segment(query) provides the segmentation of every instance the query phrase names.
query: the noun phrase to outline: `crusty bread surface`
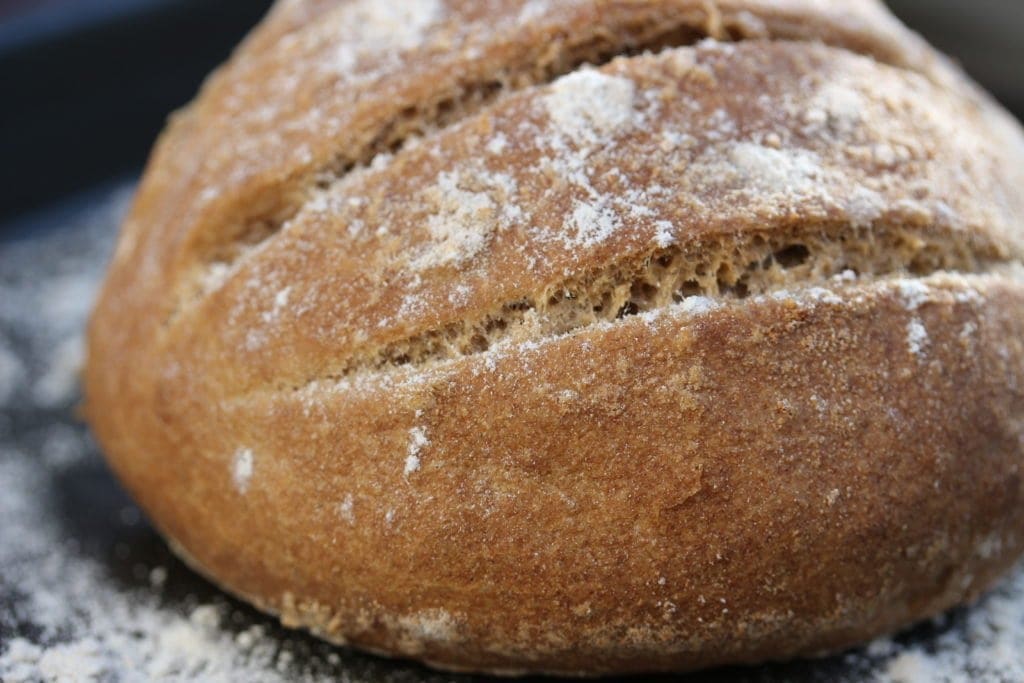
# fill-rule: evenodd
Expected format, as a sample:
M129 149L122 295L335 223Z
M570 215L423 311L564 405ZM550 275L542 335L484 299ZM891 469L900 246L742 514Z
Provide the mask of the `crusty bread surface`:
M89 329L85 412L115 471L184 559L227 590L329 640L458 670L594 674L687 669L833 652L975 599L1022 552L1024 424L1024 139L1017 122L874 1L766 0L349 0L282 0L159 139L125 224Z

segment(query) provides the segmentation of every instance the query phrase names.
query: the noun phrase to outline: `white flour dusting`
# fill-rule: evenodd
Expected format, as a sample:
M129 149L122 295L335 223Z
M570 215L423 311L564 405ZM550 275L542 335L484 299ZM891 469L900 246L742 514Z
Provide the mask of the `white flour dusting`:
M931 293L927 283L914 279L907 278L900 281L897 290L904 303L904 307L909 311L914 311L929 300Z
M442 0L418 0L414 2L396 3L377 0L357 0L343 5L332 15L328 17L322 30L332 33L338 46L331 67L344 76L353 78L357 76L356 68L368 59L384 60L417 47L421 44L427 29L441 17L444 8ZM379 67L370 72L358 73L358 79L372 79L383 69Z
M712 149L695 162L695 174L712 186L717 185L752 195L767 197L782 195L796 197L813 196L819 190L823 175L820 160L813 152L797 149L777 149L748 142L730 142L720 149Z
M442 642L453 639L456 633L456 623L451 614L441 609L427 609L399 618L398 623L410 635L417 640L427 640Z
M613 144L616 136L643 125L646 119L644 113L636 107L637 93L635 83L626 77L608 75L587 67L554 81L541 104L552 124L552 134L546 141L550 154L546 161L552 171L577 188L583 196L574 201L572 212L564 222L559 237L568 249L583 250L604 242L631 223L623 217L637 218L651 213L643 202L654 188L618 194L602 193L595 188L589 156ZM666 244L672 235L662 229L658 239ZM536 234L535 238L544 240L544 235Z
M919 356L923 356L929 340L927 331L920 319L914 318L907 323L907 343L909 351L914 355Z
M556 130L578 144L594 144L627 124L634 115L633 103L635 94L635 84L629 79L603 74L593 69L583 68L559 79L552 85L550 93L544 99L547 110Z
M424 427L414 427L410 431L406 458L404 468L404 473L406 476L420 469L421 463L419 454L424 447L429 444Z
M866 228L871 226L873 222L879 219L883 213L884 201L878 193L867 188L859 187L855 191L845 208L853 227Z
M622 222L615 211L608 206L595 202L577 201L574 209L566 225L575 243L581 245L590 245L602 242L622 227Z
M443 173L438 177L437 185L432 194L437 211L428 217L427 226L431 236L431 241L423 253L413 259L411 266L417 270L440 266L450 263L460 264L472 258L483 249L494 227L497 205L486 192L467 191L459 186L460 178L458 173Z
M232 463L232 479L235 487L238 492L244 494L248 491L250 481L253 475L254 463L254 457L252 449L239 449L234 455Z
M550 13L551 9L551 0L529 0L523 6L519 13L517 20L517 24L527 24ZM566 0L560 0L562 3Z
M692 315L700 315L714 310L722 305L711 298L700 296L691 296L684 299L680 305L681 310Z
M498 133L489 140L485 147L488 153L496 156L502 154L505 150L508 144L508 138L502 133Z
M282 312L288 304L291 291L291 286L286 286L278 291L274 296L271 310L262 312L261 317L264 322L270 324L278 320Z
M830 82L818 88L810 106L811 110L825 112L826 120L834 129L845 132L860 122L867 107L867 103L863 95L855 89Z
M676 242L673 226L669 221L658 221L656 224L657 232L655 236L655 242L659 248L667 248Z
M351 493L345 495L343 501L339 504L338 509L339 516L350 525L355 525L354 499Z

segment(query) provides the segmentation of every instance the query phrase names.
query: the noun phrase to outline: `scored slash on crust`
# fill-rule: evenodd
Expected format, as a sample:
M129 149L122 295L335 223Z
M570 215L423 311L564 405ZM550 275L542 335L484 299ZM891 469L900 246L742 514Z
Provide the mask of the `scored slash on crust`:
M484 71L465 70L474 75L448 91L441 90L406 106L378 124L376 131L354 140L345 140L329 162L293 175L273 189L262 191L259 201L239 207L243 214L205 235L196 234L194 246L202 274L178 285L178 301L166 324L170 324L195 297L208 290L202 283L210 270L221 274L211 281L218 283L238 259L275 235L306 207L319 201L325 192L358 169L372 166L376 157L398 151L410 140L432 136L468 118L489 111L496 102L516 92L535 89L586 65L601 66L616 58L697 44L701 39L738 40L753 39L821 40L824 32L830 44L873 55L885 64L922 71L937 80L954 81L928 51L891 25L885 39L899 38L909 42L897 51L884 39L866 41L866 36L855 31L845 34L842 26L831 26L821 32L814 26L798 27L782 12L776 17L759 17L757 12L738 10L705 2L692 2L660 9L656 5L607 16L607 24L596 23L570 35L559 35L555 42L535 46L509 63L487 66ZM565 2L564 9L545 5L543 11L522 13L520 21L540 21L550 14L565 11L568 17L583 11L586 3ZM880 30L887 17L880 13L867 12ZM434 10L422 15L435 22L440 14ZM382 13L371 6L368 12L372 17ZM412 40L402 48L412 50L417 46ZM419 28L425 32L429 23Z

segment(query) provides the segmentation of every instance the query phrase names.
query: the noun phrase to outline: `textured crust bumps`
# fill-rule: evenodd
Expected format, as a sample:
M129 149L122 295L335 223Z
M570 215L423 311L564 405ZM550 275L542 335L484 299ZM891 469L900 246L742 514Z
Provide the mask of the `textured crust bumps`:
M457 669L589 673L682 669L835 650L975 598L1020 554L1024 292L1020 269L1024 141L1017 125L871 1L832 6L801 0L726 2L517 2L485 3L313 2L282 2L161 138L128 220L91 325L86 412L116 471L184 558L230 591L330 639Z

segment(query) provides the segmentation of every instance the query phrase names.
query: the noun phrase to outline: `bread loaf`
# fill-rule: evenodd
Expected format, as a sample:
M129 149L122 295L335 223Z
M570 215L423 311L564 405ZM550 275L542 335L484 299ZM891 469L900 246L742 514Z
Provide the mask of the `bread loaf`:
M283 620L336 642L458 670L591 674L687 669L833 652L976 598L1021 554L1024 436L1024 138L1017 123L873 0L416 0L283 0L161 135L125 224L89 330L85 411L115 471L182 557L211 580Z

